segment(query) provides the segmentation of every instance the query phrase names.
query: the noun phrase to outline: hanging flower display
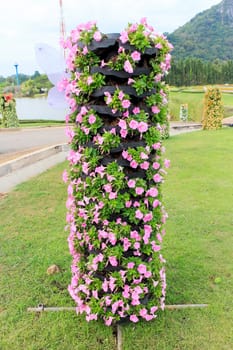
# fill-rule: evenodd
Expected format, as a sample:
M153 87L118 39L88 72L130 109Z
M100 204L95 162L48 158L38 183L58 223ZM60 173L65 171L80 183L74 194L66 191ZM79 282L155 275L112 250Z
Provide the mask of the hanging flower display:
M172 48L165 36L157 33L143 18L139 24L130 24L122 33L105 35L100 32L94 22L79 25L63 45L68 50L67 63L71 78L62 84L67 96L71 111L66 120L74 123L74 127L66 126L71 149L68 158L70 165L70 171L64 173L64 180L68 182L67 217L68 228L70 232L68 240L70 252L73 258L72 265L72 279L68 289L77 306L77 313L85 313L87 321L102 318L107 326L126 318L135 323L141 318L149 321L155 318L158 309L164 309L166 286L164 259L161 252L162 241L165 231L163 226L167 217L162 200L161 188L169 161L163 158L162 133L163 125L167 123L167 89L162 79L170 68L170 52Z
M12 93L5 93L7 94L0 95L0 113L2 116L2 123L3 127L8 128L15 128L19 127L19 121L17 115L16 106L16 102L14 97Z

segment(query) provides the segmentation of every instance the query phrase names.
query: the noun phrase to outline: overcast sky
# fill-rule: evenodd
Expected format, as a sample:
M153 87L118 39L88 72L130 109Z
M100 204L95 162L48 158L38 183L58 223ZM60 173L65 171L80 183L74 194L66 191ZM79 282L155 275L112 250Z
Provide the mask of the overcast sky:
M59 27L60 15L59 0L0 0L0 75L5 76L15 74L15 69L14 65L16 62L20 73L33 74L36 69L43 73L43 69L39 67L36 61L34 48L36 44L41 43L49 44L55 48L59 48L60 31ZM158 32L171 32L183 25L198 13L207 9L221 2L221 0L119 0L112 1L108 0L63 0L63 11L66 30L66 35L80 23L82 23L92 20L96 20L99 28L103 33L119 32L123 30L129 22L139 22L142 17L146 17L149 24L153 26Z

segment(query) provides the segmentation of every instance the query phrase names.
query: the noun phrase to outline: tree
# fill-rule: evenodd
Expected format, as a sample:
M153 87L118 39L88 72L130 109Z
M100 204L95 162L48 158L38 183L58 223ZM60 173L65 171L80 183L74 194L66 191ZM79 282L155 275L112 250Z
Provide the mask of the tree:
M40 92L40 91L36 85L35 81L31 79L30 79L26 81L21 85L21 90L23 95L26 96L31 97L36 94Z

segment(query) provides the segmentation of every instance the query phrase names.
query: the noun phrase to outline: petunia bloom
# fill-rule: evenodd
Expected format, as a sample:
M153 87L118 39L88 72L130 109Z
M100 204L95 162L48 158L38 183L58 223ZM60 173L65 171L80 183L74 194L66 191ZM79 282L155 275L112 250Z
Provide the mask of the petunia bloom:
M129 73L133 73L133 68L129 60L126 60L124 64L124 67L123 67L125 71Z
M96 31L93 36L94 40L98 41L97 42L101 41L102 37L101 33L98 31Z
M89 124L94 124L96 120L96 119L95 115L91 114L88 119Z
M132 52L131 56L134 62L135 61L140 61L141 57L141 56L140 52L136 51Z
M123 100L121 104L123 108L129 108L131 104L129 100L125 99L126 100Z
M132 119L129 123L129 127L134 130L136 130L138 127L138 122L136 120Z

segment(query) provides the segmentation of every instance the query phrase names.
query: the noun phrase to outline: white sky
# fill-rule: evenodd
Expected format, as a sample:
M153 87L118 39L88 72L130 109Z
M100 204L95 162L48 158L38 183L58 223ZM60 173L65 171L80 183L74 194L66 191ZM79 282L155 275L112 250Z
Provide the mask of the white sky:
M33 74L36 69L43 73L43 69L37 65L34 48L37 43L45 43L59 49L60 27L59 28L60 15L59 0L0 0L0 75L7 76L15 74L15 69L14 65L16 62L20 73ZM108 0L63 0L63 11L67 36L78 24L92 20L96 20L100 31L107 33L120 32L127 26L128 22L139 22L142 17L146 17L149 24L153 26L158 32L171 32L183 25L198 13L207 9L221 2L221 0L119 0L112 1Z

